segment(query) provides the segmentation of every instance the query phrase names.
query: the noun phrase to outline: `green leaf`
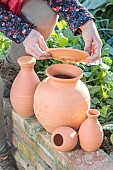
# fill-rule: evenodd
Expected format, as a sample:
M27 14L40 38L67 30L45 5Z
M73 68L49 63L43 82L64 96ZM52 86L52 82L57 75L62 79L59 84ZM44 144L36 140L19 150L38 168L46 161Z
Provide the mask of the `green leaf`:
M104 130L108 130L112 132L113 132L113 124L105 124L103 127Z
M104 5L109 1L105 0L85 0L83 4L88 10L99 8L100 6Z
M104 48L102 51L101 55L104 56L106 56L108 54L109 50L109 48Z
M111 66L112 65L112 61L110 57L106 57L106 56L102 58L102 60L106 65Z
M109 2L113 3L113 0L109 0Z
M108 50L109 48L109 52L112 56L113 52L113 48L108 44L106 44L103 48L103 50L107 48Z
M91 77L89 76L93 73L89 72L84 72L84 76L89 77Z
M63 30L67 25L65 21L64 20L60 20L62 21L57 22L57 25L59 30Z
M109 92L108 95L110 97L113 99L113 90Z
M91 101L94 103L92 104L96 104L100 103L99 99L97 98L93 98Z
M91 94L94 94L100 91L100 86L95 85L95 86L92 87L90 91Z
M68 38L64 37L59 37L56 41L57 44L58 42L59 47L63 47L67 45L68 43Z
M107 103L112 106L113 106L113 99L107 99L106 102Z
M100 108L100 116L106 117L109 106L103 106L101 110Z

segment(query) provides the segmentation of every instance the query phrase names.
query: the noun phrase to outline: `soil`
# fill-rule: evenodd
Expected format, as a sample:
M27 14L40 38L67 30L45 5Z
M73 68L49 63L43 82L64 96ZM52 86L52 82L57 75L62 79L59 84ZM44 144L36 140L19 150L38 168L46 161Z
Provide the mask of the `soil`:
M113 154L113 144L112 144L109 136L104 136L104 139L102 144L100 148L104 150L106 153L110 155L112 152Z

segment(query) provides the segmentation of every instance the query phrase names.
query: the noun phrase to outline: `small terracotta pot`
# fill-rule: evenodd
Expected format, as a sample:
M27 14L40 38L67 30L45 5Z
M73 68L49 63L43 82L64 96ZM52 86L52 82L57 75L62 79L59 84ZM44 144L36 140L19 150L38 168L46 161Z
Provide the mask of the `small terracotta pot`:
M75 145L76 147L78 141L78 137L76 131L73 129L69 127L65 126L64 127L60 127L58 128L52 133L51 138L51 142L54 148L59 151L66 152L70 151L75 148Z
M86 113L88 117L82 124L80 127L79 132L79 136L80 144L83 150L90 152L95 151L101 146L103 139L103 130L101 125L98 120L99 119L97 119L100 114L100 112L98 110L94 109L88 109Z

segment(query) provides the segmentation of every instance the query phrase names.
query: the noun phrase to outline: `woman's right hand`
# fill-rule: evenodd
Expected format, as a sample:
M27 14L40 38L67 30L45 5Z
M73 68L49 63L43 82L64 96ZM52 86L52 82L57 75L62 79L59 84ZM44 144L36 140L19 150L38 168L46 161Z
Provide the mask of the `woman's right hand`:
M26 53L27 53L34 57L38 60L42 60L51 58L51 54L47 52L46 52L48 48L44 39L42 35L37 31L33 29L27 37L23 42L23 44L25 48Z

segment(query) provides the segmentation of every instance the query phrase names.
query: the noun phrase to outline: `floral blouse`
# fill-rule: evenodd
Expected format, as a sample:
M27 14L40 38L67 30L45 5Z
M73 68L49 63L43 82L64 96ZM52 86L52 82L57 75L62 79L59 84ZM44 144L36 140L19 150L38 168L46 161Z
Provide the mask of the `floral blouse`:
M92 15L86 9L86 8L79 3L78 0L45 0L47 4L51 7L53 11L57 13L59 16L67 22L72 32L73 32L75 35L78 28L89 20L94 19ZM20 43L24 41L25 37L26 38L33 28L33 25L24 21L19 17L14 14L10 11L5 10L5 9L1 4L0 7L0 31L6 36L13 41L17 42L15 43Z

